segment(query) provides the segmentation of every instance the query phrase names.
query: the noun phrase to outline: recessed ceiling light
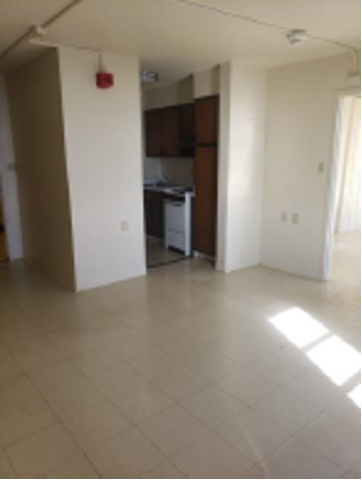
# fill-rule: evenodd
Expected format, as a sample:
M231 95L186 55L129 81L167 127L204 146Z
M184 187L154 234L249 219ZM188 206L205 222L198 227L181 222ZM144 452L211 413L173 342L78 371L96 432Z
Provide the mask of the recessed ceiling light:
M144 70L144 71L141 72L141 79L142 83L154 83L159 81L159 75L157 72Z
M292 46L296 46L308 40L308 35L306 30L296 29L292 29L294 30L289 31L286 36L288 40Z

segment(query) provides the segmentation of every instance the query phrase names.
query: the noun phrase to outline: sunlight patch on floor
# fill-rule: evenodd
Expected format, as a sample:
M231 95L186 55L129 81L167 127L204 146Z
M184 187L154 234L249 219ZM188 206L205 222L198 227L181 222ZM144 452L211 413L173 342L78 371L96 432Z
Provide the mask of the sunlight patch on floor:
M295 345L300 348L306 347L321 338L329 332L322 324L300 308L295 307L277 315L270 319L269 321Z
M338 386L342 385L360 371L361 367L361 355L351 346L337 336L333 336L307 352L307 356Z
M359 385L348 394L348 396L360 409L362 406L362 387L360 383Z

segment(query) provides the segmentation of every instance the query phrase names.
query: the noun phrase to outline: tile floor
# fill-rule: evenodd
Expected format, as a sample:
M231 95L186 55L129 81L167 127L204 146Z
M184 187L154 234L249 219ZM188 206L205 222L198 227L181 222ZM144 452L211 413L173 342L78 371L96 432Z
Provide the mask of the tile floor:
M360 374L360 236L338 236L332 282L322 284L265 268L258 267L225 276L217 273L204 261L189 261L151 271L147 277L76 295L68 293L22 262L0 267L0 478L277 478L360 478L360 411L361 397Z
M157 267L163 265L171 264L178 261L181 261L186 258L184 254L176 250L170 249L165 249L162 244L155 240L147 239L146 245L146 249L147 263L148 268L152 268Z

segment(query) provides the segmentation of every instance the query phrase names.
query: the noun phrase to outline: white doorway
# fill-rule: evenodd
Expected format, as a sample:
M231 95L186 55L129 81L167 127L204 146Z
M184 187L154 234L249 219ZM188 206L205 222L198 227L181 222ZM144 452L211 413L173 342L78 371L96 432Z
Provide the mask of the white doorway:
M361 101L360 94L356 92L349 92L340 96L338 104L337 123L334 153L331 171L330 186L328 204L329 208L324 261L324 281L335 280L345 277L356 283L360 282L361 234Z

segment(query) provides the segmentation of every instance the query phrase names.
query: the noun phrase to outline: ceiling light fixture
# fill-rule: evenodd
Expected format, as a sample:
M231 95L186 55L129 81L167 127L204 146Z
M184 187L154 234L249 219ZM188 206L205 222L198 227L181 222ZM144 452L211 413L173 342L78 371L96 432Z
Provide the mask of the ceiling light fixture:
M292 46L297 46L304 42L308 40L308 34L306 30L298 29L294 29L287 32L286 36L289 42Z
M153 71L143 70L141 73L141 79L142 83L146 84L155 83L159 81L159 75L157 72Z

